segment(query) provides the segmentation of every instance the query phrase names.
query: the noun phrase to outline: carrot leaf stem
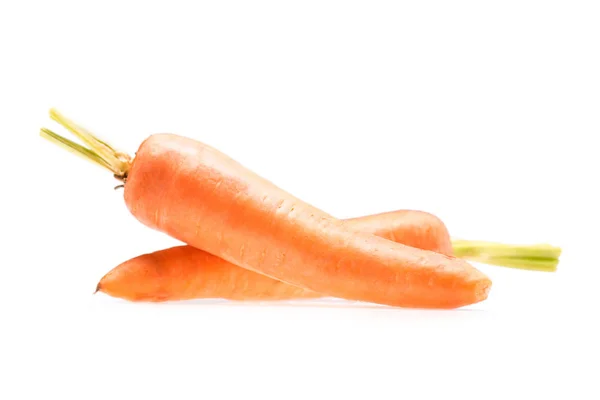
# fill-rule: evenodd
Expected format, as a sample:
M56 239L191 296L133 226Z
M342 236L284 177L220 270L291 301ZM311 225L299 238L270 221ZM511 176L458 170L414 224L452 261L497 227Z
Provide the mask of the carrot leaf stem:
M512 258L508 257L504 258L500 257L494 258L473 258L465 257L465 259L476 262L480 262L486 264L518 269L545 272L556 272L559 261L558 259L528 259Z
M121 180L125 180L131 165L131 157L125 153L117 150L84 128L67 118L56 110L51 108L50 113L50 117L72 133L88 147L83 146L75 142L63 137L45 127L40 130L40 135L51 142L67 150L111 171L115 177Z
M40 131L40 135L44 138L69 151L75 154L104 168L108 169L112 171L110 166L95 152L81 145L63 137L50 130L46 128L42 128Z
M453 240L452 242L455 256L472 261L512 268L551 272L556 271L560 256L562 251L561 248L546 244L528 245L515 245L481 241Z

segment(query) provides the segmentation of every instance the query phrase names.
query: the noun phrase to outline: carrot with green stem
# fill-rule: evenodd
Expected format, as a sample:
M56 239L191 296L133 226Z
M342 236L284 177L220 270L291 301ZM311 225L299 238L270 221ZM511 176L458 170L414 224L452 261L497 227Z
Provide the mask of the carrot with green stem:
M395 243L371 234L354 231L341 221L289 194L212 147L191 139L171 134L152 135L143 142L133 160L52 109L51 117L69 129L88 145L91 153L79 151L65 139L48 130L42 130L41 135L112 171L115 177L124 182L124 198L129 211L142 223L231 263L301 288L329 296L396 306L428 308L455 308L479 302L487 298L491 285L489 278L464 260Z
M418 212L411 210L401 210L390 213L376 214L372 216L348 219L353 229L374 234L381 237L407 245L448 255L453 255L473 261L512 268L551 272L556 270L561 249L547 244L531 245L513 245L482 241L450 239L446 228L441 221L431 214ZM124 181L127 177L127 172L132 159L126 154L116 150L105 142L98 139L92 134L55 111L51 109L51 117L66 127L95 151L60 136L45 128L40 131L42 136L67 150L111 171L117 179Z
M101 279L97 286L97 290L114 297L128 300L157 302L211 298L252 301L302 299L322 297L319 293L293 286L237 266L217 257L188 245L157 251L135 257L115 267ZM528 268L532 265L549 270L557 265L560 249L545 245L535 246L516 246L485 242L451 241L447 228L440 219L429 213L413 210L397 210L343 221L352 229L377 235L390 240L422 249L434 251L451 256L455 251L479 261L493 258L494 254L481 252L494 250L507 264L511 259L514 267Z
M480 241L452 239L442 221L432 214L411 210L401 210L345 220L356 230L371 233L396 242L426 250L435 251L450 256L454 256L476 262L518 269L546 272L552 272L556 271L562 250L558 247L547 244L507 244L488 241Z
M97 285L97 290L112 296L132 301L151 301L155 302L207 298L220 298L234 300L277 300L314 298L323 296L318 293L281 282L277 280L237 266L215 256L188 245L184 245L158 251L133 258L117 266L103 277ZM447 229L440 219L431 214L419 211L407 210L400 210L344 221L350 228L377 235L384 238L415 247L451 255L452 249Z

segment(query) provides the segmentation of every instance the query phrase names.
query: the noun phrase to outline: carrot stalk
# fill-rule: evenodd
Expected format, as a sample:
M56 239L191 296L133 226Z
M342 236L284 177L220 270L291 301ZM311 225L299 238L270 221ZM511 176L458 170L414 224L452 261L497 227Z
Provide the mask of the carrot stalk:
M190 246L178 246L138 256L124 262L114 268L101 279L96 289L110 296L136 302L157 302L213 298L243 301L265 301L312 298L322 297L320 294L292 286L237 266ZM426 212L411 210L398 210L362 217L345 220L345 223L358 231L368 232L387 239L422 249L434 251L450 256L454 255L449 234L443 222L435 216ZM502 262L507 266L547 271L556 266L559 260L541 259L528 260L506 257L492 259L492 263ZM470 256L478 256L476 249L471 251ZM460 241L464 249L468 241ZM482 242L472 242L482 248ZM488 247L495 243L485 242ZM480 257L478 261L488 262Z
M84 159L102 167L108 169L114 173L116 170L103 158L95 152L81 145L63 137L46 128L42 128L40 131L40 135L44 138L68 151L81 157Z
M552 272L556 271L560 255L562 251L561 248L545 244L528 245L506 244L484 241L473 241L454 239L452 245L455 255L461 258L476 262L513 268L539 271Z
M480 258L462 257L462 258L470 261L516 269L546 272L556 272L559 261L558 259L525 259L505 257L483 258L485 257Z
M57 134L46 128L42 128L40 132L41 136L77 154L110 170L116 178L122 180L126 179L132 161L129 155L114 148L106 142L100 139L84 128L64 116L55 109L50 109L50 116L51 118L67 129L90 148L84 147L76 143Z

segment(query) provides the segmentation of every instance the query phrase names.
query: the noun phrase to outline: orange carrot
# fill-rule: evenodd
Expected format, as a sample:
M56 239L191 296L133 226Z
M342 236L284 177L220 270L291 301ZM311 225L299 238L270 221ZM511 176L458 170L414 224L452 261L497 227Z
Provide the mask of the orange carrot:
M97 290L113 297L134 301L158 302L209 298L216 298L232 300L265 301L323 297L318 293L291 285L235 265L211 254L188 245L182 245L132 258L116 267L103 277L97 286Z
M321 297L318 293L293 286L237 266L191 246L179 246L135 257L117 266L102 278L96 289L111 296L132 301L150 301L154 302L210 298L218 298L234 300L270 300L297 299ZM435 216L425 212L409 210L400 210L365 217L346 220L346 224L353 229L367 232L411 246L452 255L452 247L449 234L443 222Z
M354 231L341 221L289 194L212 147L191 139L171 134L152 135L142 143L133 161L54 111L52 117L93 145L95 162L108 168L125 181L125 202L131 213L144 224L234 264L304 289L339 298L405 307L434 308L455 308L486 300L492 281L464 260L392 242L372 234ZM44 134L65 145L63 139L45 129Z
M161 134L151 136L139 148L125 184L125 201L131 213L144 224L241 267L255 271L293 285L334 297L398 306L452 308L473 304L486 298L491 282L486 276L465 261L391 242L373 235L353 231L340 221L292 196L218 151L202 143L176 135Z
M398 210L389 212L375 214L368 216L348 219L343 221L353 230L376 235L389 240L409 246L425 250L429 250L449 256L453 256L454 252L450 235L446 226L438 217L430 213L414 210Z

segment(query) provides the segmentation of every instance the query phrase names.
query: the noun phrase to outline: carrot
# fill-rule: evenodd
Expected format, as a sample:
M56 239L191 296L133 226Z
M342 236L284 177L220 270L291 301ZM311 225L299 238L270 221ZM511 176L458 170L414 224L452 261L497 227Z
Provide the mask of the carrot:
M368 233L355 231L339 220L289 194L212 147L191 139L171 134L152 135L141 144L133 160L54 111L50 115L75 133L91 147L89 159L109 169L124 182L125 203L133 216L146 225L234 264L304 289L335 297L402 307L437 308L455 308L479 302L487 298L491 285L489 278L464 260L392 242ZM48 130L42 130L42 135L73 150L69 142Z
M155 302L207 298L220 298L234 300L271 300L294 299L322 297L318 293L293 286L237 266L217 257L188 245L184 245L154 252L136 257L117 266L102 278L97 286L97 290L114 297L135 301L151 301ZM425 212L409 210L401 210L345 220L346 224L353 229L372 233L379 236L411 246L452 255L452 247L449 234L443 222L435 216Z
M518 269L546 272L555 272L562 252L561 248L547 244L508 244L483 241L464 240L451 238L444 223L434 215L420 211L408 210L399 210L345 220L355 230L376 235L389 240L425 250L429 250L455 257L486 264Z
M323 297L318 293L291 285L235 265L211 254L188 245L169 248L133 258L119 265L104 276L98 284L96 290L117 298L135 301L157 302L212 298L244 301L266 301Z
M318 298L320 294L293 286L234 265L217 257L188 245L183 245L138 256L119 265L104 276L97 285L97 290L114 297L134 301L145 301L156 302L211 298L253 301ZM550 271L556 268L561 250L548 245L524 246L475 241L452 240L444 223L434 215L425 212L410 210L400 210L345 220L346 224L357 231L368 232L406 245L451 255L455 252L466 258L481 262L523 269Z
M437 216L426 212L414 210L398 210L389 212L380 213L368 216L348 219L344 221L351 229L366 233L370 233L395 242L425 250L429 250L449 256L454 256L452 242L447 227Z
M338 220L290 195L213 148L191 139L169 134L152 135L139 148L125 184L125 201L130 211L140 222L195 247L206 251L234 264L263 274L293 285L334 297L405 307L455 308L479 302L487 297L492 281L465 261L391 242L373 235L353 231Z

